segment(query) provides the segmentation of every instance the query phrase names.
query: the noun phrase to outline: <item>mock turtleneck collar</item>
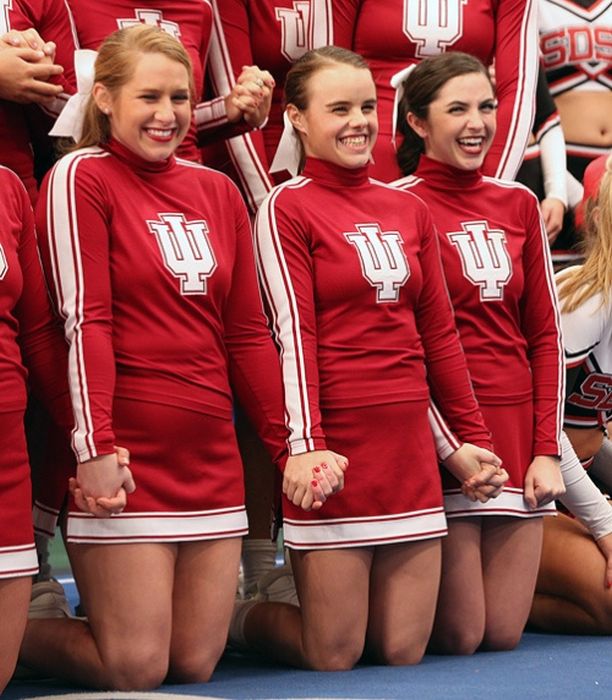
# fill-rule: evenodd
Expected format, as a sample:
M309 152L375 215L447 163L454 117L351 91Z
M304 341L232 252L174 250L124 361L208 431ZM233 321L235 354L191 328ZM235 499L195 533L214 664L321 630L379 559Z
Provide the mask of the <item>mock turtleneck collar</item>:
M330 162L316 158L308 157L302 175L322 185L334 188L341 188L362 186L369 183L368 172L368 165L361 167L352 169L346 168Z
M108 143L104 145L104 148L111 152L116 157L129 165L132 169L154 173L160 173L168 171L174 167L176 161L174 155L167 159L160 161L149 161L139 156L117 140L112 137Z
M418 166L414 174L417 177L422 178L430 184L443 189L458 189L462 190L468 188L473 187L482 181L482 174L479 169L473 170L468 170L455 167L443 162L421 155Z

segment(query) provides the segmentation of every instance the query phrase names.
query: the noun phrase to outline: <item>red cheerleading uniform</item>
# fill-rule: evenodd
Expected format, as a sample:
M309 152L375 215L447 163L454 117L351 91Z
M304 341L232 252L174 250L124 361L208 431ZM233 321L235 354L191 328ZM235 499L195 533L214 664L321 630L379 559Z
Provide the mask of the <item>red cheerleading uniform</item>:
M526 470L535 455L561 455L560 436L563 411L564 368L559 319L547 241L541 222L536 197L523 186L482 176L479 171L465 171L422 156L415 175L399 180L394 186L421 196L428 204L438 231L444 271L475 392L488 426L492 431L494 448L510 475L510 481L499 497L484 504L469 502L449 480L445 493L447 516L486 514L531 516L554 510L552 505L531 512L523 500L523 486Z
M36 244L33 215L26 191L16 175L7 169L0 166L0 317L0 382L2 389L0 408L2 426L0 450L0 578L31 575L37 573L38 567L32 529L30 471L24 433L23 419L27 398L26 383L28 366L33 387L39 392L43 389L48 404L56 417L58 407L65 407L67 387L65 379L66 349L50 309Z
M10 30L23 30L34 27L45 41L55 41L57 48L55 62L63 66L65 73L52 81L63 86L64 92L57 98L43 105L24 105L0 99L0 140L2 144L0 163L8 167L18 174L25 186L32 202L36 200L37 190L31 141L38 130L46 134L53 122L44 116L42 109L51 117L57 117L68 97L75 90L75 79L73 67L73 55L75 47L75 39L72 29L70 15L64 0L0 0L0 35Z
M213 12L210 0L152 0L140 4L131 0L109 0L102 3L97 0L68 0L73 14L79 43L82 48L97 50L107 36L117 30L141 23L159 27L181 42L189 55L192 63L197 100L201 100L204 92L204 77L213 28ZM199 103L196 107L190 131L178 151L179 155L193 161L201 161L197 140L212 137L224 137L243 127L228 124L223 97Z
M212 50L210 60L212 82L217 94L228 93L242 66L254 63L271 72L276 82L268 121L265 128L229 139L226 143L246 200L254 213L274 184L272 180L279 182L287 178L269 175L268 171L276 150L283 128L283 88L286 75L292 64L307 51L331 44L347 48L351 46L359 0L237 0L215 0L221 27L219 53Z
M115 443L129 448L132 468L138 487L123 513L108 520L94 519L72 507L68 517L68 540L80 542L181 541L244 535L247 529L241 464L233 430L231 384L256 428L278 461L286 443L278 360L265 320L258 291L248 217L237 190L227 177L194 163L173 158L158 163L142 160L120 144L112 141L108 146L83 149L61 158L45 181L37 214L44 265L69 344L69 377L75 421L73 446L79 462L114 451Z
M477 56L486 66L495 61L498 99L498 131L484 165L485 174L512 179L520 166L532 127L538 63L536 0L450 0L438 3L427 0L361 0L353 48L367 59L372 69L377 87L380 130L378 141L373 153L375 162L372 175L387 182L400 177L392 141L392 112L394 91L390 84L391 77L411 63L445 51L461 51Z
M446 531L437 461L427 418L430 387L452 430L463 439L489 446L489 438L473 395L442 275L437 242L429 213L423 202L368 178L367 168L346 169L322 160L308 159L303 175L276 187L260 207L256 222L256 253L275 336L280 349L286 407L293 454L326 447L347 455L351 463L344 490L327 501L320 511L306 513L283 499L285 542L292 548L305 549L372 545L442 536Z

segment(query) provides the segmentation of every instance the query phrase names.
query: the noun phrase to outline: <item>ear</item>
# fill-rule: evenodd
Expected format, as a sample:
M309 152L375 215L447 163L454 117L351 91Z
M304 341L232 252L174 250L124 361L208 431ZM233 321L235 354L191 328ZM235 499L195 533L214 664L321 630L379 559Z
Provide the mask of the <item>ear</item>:
M425 127L425 121L421 119L411 112L408 112L406 118L408 124L418 136L425 140L427 134L427 130Z
M110 114L112 110L112 96L106 87L100 83L95 83L92 90L92 96L98 108L105 114Z
M307 130L305 126L302 112L293 104L289 103L286 108L287 115L291 123L296 131L300 133L305 135L307 134Z

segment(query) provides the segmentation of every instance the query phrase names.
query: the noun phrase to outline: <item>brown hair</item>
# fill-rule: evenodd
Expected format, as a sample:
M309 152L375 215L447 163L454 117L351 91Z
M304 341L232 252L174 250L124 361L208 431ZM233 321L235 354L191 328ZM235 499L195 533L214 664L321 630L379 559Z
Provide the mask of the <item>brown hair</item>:
M415 171L421 154L425 151L424 141L407 122L407 116L410 111L419 119L426 120L428 116L429 105L436 100L442 87L452 78L471 73L480 73L486 76L493 87L487 68L474 56L461 52L447 52L422 60L407 77L403 84L404 93L399 105L398 124L404 139L397 152L397 161L403 174L408 175Z
M111 94L115 94L131 79L138 54L149 53L159 53L185 66L188 72L190 96L193 102L195 93L191 60L181 43L159 28L142 24L116 31L109 35L100 47L96 61L94 83L101 83ZM75 148L81 148L103 143L109 140L111 131L109 117L100 110L92 96L89 97L85 110L82 135Z
M606 160L606 169L598 189L596 197L587 199L584 222L586 258L583 265L563 273L558 277L559 298L562 302L562 311L566 313L572 312L597 293L602 293L602 305L608 302L612 295L612 156Z
M316 73L324 68L339 64L349 65L357 69L371 70L363 57L347 49L335 46L326 46L309 51L299 58L288 71L285 81L284 89L285 105L292 104L301 111L307 109L309 100L308 84L311 77ZM304 150L300 140L300 148L301 152L300 165L301 171L305 159Z

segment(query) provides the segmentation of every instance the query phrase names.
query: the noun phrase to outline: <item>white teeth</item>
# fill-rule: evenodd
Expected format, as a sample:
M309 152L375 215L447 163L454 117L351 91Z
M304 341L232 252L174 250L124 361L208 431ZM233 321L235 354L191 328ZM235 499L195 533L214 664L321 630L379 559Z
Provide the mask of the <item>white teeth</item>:
M459 143L463 145L470 146L475 146L473 147L480 146L483 142L483 138L481 137L476 137L472 138L466 138L458 139Z
M148 127L147 132L155 136L162 137L168 137L173 133L173 129L159 129L149 128Z
M360 136L345 137L341 139L341 142L347 145L352 146L360 146L366 144L366 135Z

